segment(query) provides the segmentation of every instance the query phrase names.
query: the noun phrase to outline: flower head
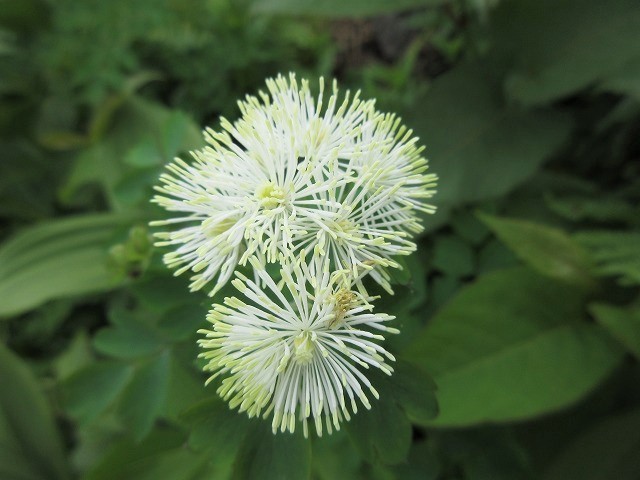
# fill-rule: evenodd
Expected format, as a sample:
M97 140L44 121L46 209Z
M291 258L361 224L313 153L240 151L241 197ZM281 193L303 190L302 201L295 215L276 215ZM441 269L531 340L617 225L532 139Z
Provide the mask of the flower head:
M229 280L236 266L255 256L262 265L303 250L312 255L327 253L333 270L351 269L358 275L367 270L386 289L391 290L385 268L398 266L393 256L410 254L416 247L408 238L421 229L417 211L434 212L424 201L434 194L435 174L425 174L427 163L411 132L401 125L397 117L377 112L373 100L362 101L357 93L340 96L335 81L332 92L325 104L323 80L317 98L312 95L307 80L299 83L292 73L288 79L282 76L267 81L268 93L260 92L259 97L248 96L239 105L242 117L234 123L221 119L221 132L205 130L206 148L192 153L195 161L191 164L177 158L162 176L154 201L177 215L154 225L178 225L170 231L157 233L158 245L173 246L175 250L164 255L165 263L179 274L189 270L193 273L191 287L195 291L214 281L213 294Z
M213 325L212 330L200 330L206 337L198 342L207 351L200 355L210 361L204 369L214 372L209 381L220 375L225 376L217 392L235 408L247 412L250 417L273 414L272 426L274 431L294 431L297 422L302 422L304 434L308 436L308 421L312 421L318 434L322 435L324 421L327 431L340 428L341 421L350 419L350 412L357 413L357 400L370 409L366 389L377 399L379 395L362 371L374 367L390 375L393 369L386 362L395 358L378 343L385 338L377 332L398 333L396 329L385 326L394 316L372 313L371 298L352 290L349 272L330 272L328 260L317 257L308 264L303 256L284 262L280 273L282 278L279 285L262 269L256 256L249 259L265 288L237 272L233 284L244 298L226 297L223 304L215 305L207 318Z

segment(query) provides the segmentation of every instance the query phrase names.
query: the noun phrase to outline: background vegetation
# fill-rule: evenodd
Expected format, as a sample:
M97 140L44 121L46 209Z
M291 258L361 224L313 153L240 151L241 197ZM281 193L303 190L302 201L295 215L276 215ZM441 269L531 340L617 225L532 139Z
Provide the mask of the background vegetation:
M1 0L0 13L0 479L106 479L439 479L637 480L640 476L640 19L640 6L636 0L151 0ZM173 157L201 145L200 127L217 124L218 115L237 118L235 100L262 87L265 77L290 71L313 78L324 74L377 99L381 109L400 112L425 142L433 170L441 176L436 215L427 219L419 251L395 279L397 294L378 301L378 310L397 315L402 334L391 340L391 349L401 360L391 380L375 379L382 398L370 412L360 412L340 433L307 442L298 435L271 435L269 422L251 421L227 409L210 386L204 389L195 340L211 301L187 291L185 278L174 279L151 244L146 221L164 215L148 202L161 168Z

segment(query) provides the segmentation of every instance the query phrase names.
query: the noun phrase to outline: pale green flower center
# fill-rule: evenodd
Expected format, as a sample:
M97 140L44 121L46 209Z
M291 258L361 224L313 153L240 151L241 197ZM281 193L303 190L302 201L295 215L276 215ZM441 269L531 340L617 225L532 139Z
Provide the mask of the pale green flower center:
M227 231L234 226L237 220L233 218L227 218L222 220L211 226L207 225L203 223L207 237L214 238L223 233Z
M294 340L294 359L301 364L307 364L312 361L315 348L315 335L308 331L303 331Z
M270 182L263 185L257 189L256 194L257 197L260 201L261 206L266 209L272 209L276 208L282 204L285 199L286 194L283 189Z

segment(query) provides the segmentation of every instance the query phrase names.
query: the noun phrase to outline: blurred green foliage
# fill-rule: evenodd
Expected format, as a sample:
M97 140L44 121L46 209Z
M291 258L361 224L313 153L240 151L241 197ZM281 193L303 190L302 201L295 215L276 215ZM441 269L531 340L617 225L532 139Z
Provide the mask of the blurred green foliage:
M640 479L640 83L640 5L634 0L403 0L398 2L349 0L140 0L0 0L0 380L0 479L249 479L256 478L488 480L537 479ZM195 339L211 301L165 269L145 224L163 214L148 202L164 163L202 145L200 127L238 116L234 101L261 88L265 77L290 70L307 77L331 76L377 100L381 109L397 111L424 141L433 171L439 174L438 214L429 218L417 252L394 277L396 295L380 298L375 307L394 316L402 333L388 342L399 359L394 377L371 379L382 396L370 412L360 412L333 436L306 440L300 435L271 435L269 423L234 413L203 382Z

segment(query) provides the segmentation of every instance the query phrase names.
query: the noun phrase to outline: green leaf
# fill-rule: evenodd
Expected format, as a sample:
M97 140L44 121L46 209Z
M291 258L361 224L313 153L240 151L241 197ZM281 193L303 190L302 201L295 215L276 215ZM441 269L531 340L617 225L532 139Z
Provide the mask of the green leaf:
M433 419L438 414L438 406L435 393L436 388L432 379L422 370L407 362L400 360L394 366L394 373L389 377L377 372L367 372L380 396L380 400L372 400L372 410L359 410L345 426L347 431L363 458L372 463L379 462L389 465L397 464L406 461L412 437L410 420L420 423L425 423Z
M589 220L594 220L600 222L620 222L631 223L637 220L640 209L621 199L610 196L606 196L595 194L590 195L545 195L545 202L555 213L575 222Z
M345 423L345 427L355 445L364 459L371 463L379 462L390 465L401 463L406 460L411 443L412 434L410 422L394 395L394 385L381 373L369 371L368 376L379 392L380 398L371 400L371 409L367 410L363 407L353 414L351 420ZM405 404L413 411L420 414L428 411L430 407L416 406L413 402L414 398L411 389L400 394ZM403 377L401 384L406 387Z
M640 471L640 416L639 409L630 412L603 420L580 436L561 453L543 477L544 480L565 480L569 479L592 480L636 480Z
M213 395L213 393L206 390L204 387L205 376L194 368L191 363L196 355L190 355L189 360L181 358L177 358L175 347L174 353L171 357L169 376L169 383L167 396L161 411L161 416L175 421L179 421L183 413L194 405Z
M490 233L484 224L480 222L476 216L471 212L465 209L455 212L450 221L452 227L456 235L470 244L475 246L480 245L489 237Z
M335 432L329 436L324 436L314 441L312 450L313 474L313 479L324 480L362 480L363 477L360 471L362 461L358 452L353 444L343 431Z
M0 391L0 478L31 479L63 479L70 478L68 466L65 459L61 439L56 427L52 412L36 380L25 364L0 343L0 381L3 387Z
M180 418L190 426L189 446L196 451L204 451L216 456L215 469L216 478L230 478L241 447L252 426L246 414L231 410L228 405L216 395L210 397L184 412Z
M532 480L536 478L529 464L527 453L518 442L516 438L509 430L501 428L485 428L461 431L457 430L438 432L437 442L440 446L440 458L445 457L449 462L454 461L464 473L463 478L471 480Z
M621 308L605 304L591 304L589 310L598 322L608 330L610 334L622 344L640 360L640 309Z
M337 0L254 0L253 8L256 12L292 15L313 15L331 17L360 17L377 15L431 5L443 4L445 0L396 0L392 2L385 0L351 0L346 2Z
M635 285L640 285L640 232L634 231L592 231L579 233L573 236L581 245L587 249L596 266L595 273L602 276L618 276L619 283L626 286Z
M436 237L434 245L434 249L432 267L448 275L460 278L472 274L474 270L474 256L473 251L470 246L459 237L450 235L445 235Z
M102 329L95 335L93 343L97 351L116 358L126 359L135 358L148 355L158 350L163 347L165 343L162 337L154 330L149 326L144 324L135 318L130 317L126 323L121 323L116 326L108 327Z
M143 71L128 78L124 83L121 90L107 97L102 103L94 112L90 122L88 135L90 140L94 142L100 141L108 128L113 122L113 117L122 105L131 98L135 91L150 81L157 80L157 74L147 71Z
M426 154L430 161L430 169L444 180L438 185L437 206L452 206L501 196L515 188L536 172L543 163L566 139L571 127L568 117L557 113L544 111L528 112L506 106L498 93L500 88L493 78L489 62L467 61L435 80L424 98L418 99L413 110L406 112L406 123L414 128L427 148Z
M115 229L131 221L131 216L104 214L94 214L47 222L24 230L6 241L0 248L0 296L3 300L0 304L0 317L15 315L36 307L48 300L63 297L103 291L114 287L115 283L107 268L107 242L112 236Z
M512 267L519 265L519 261L515 256L511 250L507 248L504 244L496 239L492 239L485 245L484 245L478 254L477 261L478 265L477 270L478 274L486 273L492 271Z
M131 376L133 370L130 366L117 362L104 361L94 363L72 375L62 386L62 390L65 406L71 415L82 423L88 424L109 407L117 398Z
M131 290L135 295L141 306L146 310L159 313L165 313L179 306L190 305L201 305L207 309L211 307L211 302L207 295L200 292L189 292L188 285L183 278L179 278L174 276L162 265L162 274L151 275L131 286Z
M169 380L169 353L165 351L161 354L138 366L135 372L123 392L118 404L120 415L128 429L132 432L135 441L139 441L149 433L166 397Z
M232 478L239 480L300 480L309 479L311 474L311 445L309 440L304 438L300 430L293 434L279 432L274 435L271 430L270 422L266 422L262 420L256 420L253 427L247 435L236 460Z
M151 138L146 138L129 150L127 154L122 160L128 165L137 168L143 168L156 167L162 164L163 160L158 151L158 147Z
M158 166L169 161L177 153L201 146L204 142L198 128L185 115L174 112L162 106L134 96L126 99L114 115L113 126L101 140L79 154L69 175L60 192L61 200L72 204L80 188L88 184L97 184L104 190L112 208L125 211L131 208L130 200L142 202L146 197L140 195L136 196L130 187L132 183L136 184L139 191L147 191L151 197L154 175L132 175L131 166L142 167ZM147 180L139 184L130 179Z
M445 275L443 276L434 278L431 283L430 300L430 304L436 307L440 307L458 291L461 285L461 280L452 276Z
M610 374L620 361L622 352L598 327L583 321L583 292L565 283L557 282L524 269L510 269L487 274L463 290L433 318L425 329L405 353L406 358L431 373L438 387L439 416L428 424L438 426L464 426L482 423L521 420L550 412L574 403L591 391Z
M237 449L244 438L250 426L248 417L244 414L230 409L227 403L215 395L186 410L180 417L192 428L189 438L189 445L196 450L210 449L227 451L230 447Z
M93 354L87 334L81 330L75 336L71 341L65 351L60 354L54 361L54 367L56 374L57 380L65 380L73 374L93 361Z
M192 118L180 111L175 110L171 110L167 116L163 121L162 127L161 148L165 162L172 161L173 157L185 150L197 147L204 143L203 137L200 130L194 122Z
M605 79L628 62L640 57L640 45L637 26L640 22L640 9L634 0L612 0L605 3L598 0L527 0L515 2L503 2L493 15L494 41L509 57L514 58L514 68L506 83L506 90L510 96L527 105L547 103L569 95Z
M603 89L617 93L627 94L633 97L635 100L640 101L640 54L639 56L623 65L622 67L611 74L607 80L601 86Z
M209 308L194 303L189 305L184 305L171 310L164 314L158 323L158 328L166 335L175 341L185 340L192 336L200 328L207 324L206 318Z
M587 285L592 281L589 271L589 257L580 244L575 241L561 230L536 223L522 220L501 218L484 213L478 213L479 217L519 258L541 274L578 285Z
M405 361L399 360L394 366L394 371L392 376L387 379L391 387L390 392L407 415L412 421L423 424L436 417L438 413L438 406L436 396L436 386L432 379L423 371L419 368Z
M427 442L413 442L411 450L406 463L393 467L398 479L405 480L436 480L442 477L442 467L439 460L429 447Z
M184 432L165 427L155 430L139 444L129 439L125 439L112 446L84 477L88 480L111 480L115 478L122 479L151 480L163 479L180 480L193 480L207 477L199 475L209 462L216 460L209 454L205 455L192 452L184 448L185 436Z
M391 277L390 283L393 285L400 285L405 286L411 283L412 277L412 270L409 266L406 256L397 256L393 259L399 264L399 268L390 268L388 271Z

